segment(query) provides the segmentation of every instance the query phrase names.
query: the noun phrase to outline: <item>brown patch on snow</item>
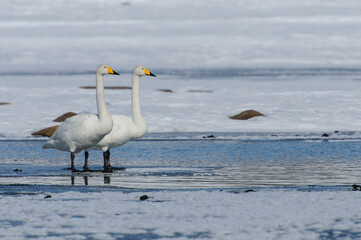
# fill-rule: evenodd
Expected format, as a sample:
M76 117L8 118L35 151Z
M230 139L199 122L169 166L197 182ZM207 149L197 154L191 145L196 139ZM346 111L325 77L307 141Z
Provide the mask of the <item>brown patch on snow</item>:
M54 133L58 127L58 125L57 125L43 129L40 130L32 133L31 135L36 136L38 136L51 137Z
M158 91L170 93L174 93L174 91L170 89L157 89Z
M61 122L65 121L65 119L69 118L78 114L74 113L75 112L67 112L53 120L55 122Z
M244 111L238 114L231 116L229 116L230 119L239 120L247 120L251 118L261 116L265 116L265 115L257 111L253 110L248 110Z

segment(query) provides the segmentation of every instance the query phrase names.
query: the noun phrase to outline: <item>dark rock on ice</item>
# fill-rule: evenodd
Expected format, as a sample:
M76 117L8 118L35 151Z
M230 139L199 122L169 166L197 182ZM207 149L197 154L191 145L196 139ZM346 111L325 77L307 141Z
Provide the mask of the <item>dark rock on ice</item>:
M62 122L66 120L66 119L74 116L77 115L76 113L72 112L67 112L53 120L55 122Z
M32 133L31 135L36 136L38 136L51 137L54 133L58 127L58 125L57 125L43 129L40 130Z
M244 191L246 193L250 192L254 192L256 191L252 189L249 189Z
M157 89L158 91L170 93L174 93L174 91L170 89Z
M265 116L265 115L257 111L253 110L248 110L244 111L238 114L231 116L229 116L230 119L237 120L247 120L251 118L261 116Z
M206 138L217 138L213 135L209 135L207 136L203 136L204 140Z
M352 187L352 191L361 191L361 185L353 184Z
M140 201L144 201L150 198L146 195L142 195L140 198Z

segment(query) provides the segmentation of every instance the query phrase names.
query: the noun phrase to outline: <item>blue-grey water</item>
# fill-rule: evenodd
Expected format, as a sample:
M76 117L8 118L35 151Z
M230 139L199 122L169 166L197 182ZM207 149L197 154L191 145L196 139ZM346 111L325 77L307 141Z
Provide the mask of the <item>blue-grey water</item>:
M41 147L45 140L28 140L0 141L1 162L0 175L0 185L12 185L27 184L31 185L78 186L114 187L128 189L240 189L252 187L296 187L313 186L328 187L343 186L347 187L361 182L361 139L343 138L339 139L307 137L302 139L293 138L267 139L268 134L259 134L259 140L243 140L238 133L223 133L219 139L217 134L213 137L208 134L174 133L170 134L149 134L143 139L130 142L119 148L111 149L111 165L125 167L127 170L110 173L73 173L64 169L70 165L70 153L53 150L43 150ZM101 151L91 151L89 163L91 168L101 170L103 162ZM83 162L83 152L76 155L76 165L81 170Z

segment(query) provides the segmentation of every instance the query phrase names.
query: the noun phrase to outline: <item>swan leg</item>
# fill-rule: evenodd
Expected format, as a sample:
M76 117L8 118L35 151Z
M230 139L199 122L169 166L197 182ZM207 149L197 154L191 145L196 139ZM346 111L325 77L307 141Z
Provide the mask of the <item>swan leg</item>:
M113 170L125 170L125 168L123 167L115 167L111 166L110 159L110 150L108 149L107 151L103 152L104 162L104 168L103 172L113 172Z
M113 170L110 164L110 151L108 150L104 152L103 153L104 163L104 167L103 172L113 172Z
M84 176L83 179L84 177L84 183L87 187L88 183L88 176Z
M88 168L88 162L89 152L87 151L85 151L85 155L84 153L85 157L83 169L83 172L97 172L100 170L92 170Z
M88 162L89 152L87 151L84 152L85 160L84 161L83 172L85 172L89 171L88 164Z
M75 168L74 163L75 153L73 152L71 152L71 171L74 172L81 172Z

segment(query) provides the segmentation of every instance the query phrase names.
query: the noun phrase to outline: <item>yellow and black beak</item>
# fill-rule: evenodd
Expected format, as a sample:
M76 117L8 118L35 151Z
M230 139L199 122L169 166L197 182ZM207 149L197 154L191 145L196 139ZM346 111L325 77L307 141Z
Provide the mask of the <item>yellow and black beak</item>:
M120 74L114 71L114 70L109 67L107 67L108 73L111 74L118 75Z
M144 69L145 75L147 75L151 76L156 77L156 75L152 73L147 69Z

